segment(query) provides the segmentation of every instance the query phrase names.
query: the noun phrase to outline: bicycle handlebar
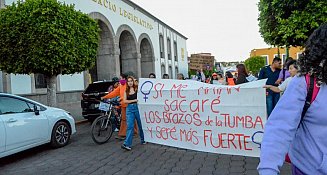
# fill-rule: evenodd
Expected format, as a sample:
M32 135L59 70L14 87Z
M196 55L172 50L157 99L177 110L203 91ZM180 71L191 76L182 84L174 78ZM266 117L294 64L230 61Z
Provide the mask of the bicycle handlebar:
M119 105L120 105L120 102L115 99L111 99L107 100L109 99L106 99L102 100L98 100L101 102L114 105L114 106Z

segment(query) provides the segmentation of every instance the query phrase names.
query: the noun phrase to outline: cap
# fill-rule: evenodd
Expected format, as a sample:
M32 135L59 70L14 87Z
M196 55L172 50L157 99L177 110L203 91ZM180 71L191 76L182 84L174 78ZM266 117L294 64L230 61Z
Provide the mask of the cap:
M212 76L217 76L217 73L213 73Z

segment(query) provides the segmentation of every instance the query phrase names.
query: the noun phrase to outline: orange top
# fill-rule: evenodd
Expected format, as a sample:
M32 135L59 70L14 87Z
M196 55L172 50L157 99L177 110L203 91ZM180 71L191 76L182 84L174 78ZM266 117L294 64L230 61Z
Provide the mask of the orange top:
M228 80L228 85L231 86L235 85L234 78L230 78L226 79Z
M119 96L120 96L120 101L121 107L125 107L126 108L128 104L124 103L123 104L124 99L124 95L126 90L126 84L124 85L120 85L110 93L104 96L103 98L109 99L112 98Z

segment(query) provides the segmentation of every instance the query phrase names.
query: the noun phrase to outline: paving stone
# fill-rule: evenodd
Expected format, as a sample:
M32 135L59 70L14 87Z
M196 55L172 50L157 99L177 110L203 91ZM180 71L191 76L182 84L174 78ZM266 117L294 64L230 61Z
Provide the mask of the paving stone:
M245 173L247 175L259 175L258 171L256 170L246 170Z
M242 172L232 172L228 175L246 175Z
M245 170L245 168L241 167L231 167L229 171L232 173L243 173Z
M218 175L228 175L230 173L229 170L230 169L216 169L213 173L213 174Z
M168 169L161 169L157 171L156 170L155 175L167 175L172 171Z
M200 167L199 172L212 172L216 170L214 167L212 168L201 168Z
M259 164L255 164L247 163L244 165L245 169L250 170L256 170L258 165Z
M215 171L204 170L200 170L199 175L213 175L213 172Z
M236 161L231 161L230 165L231 167L236 166L242 166L242 168L245 164L245 162L243 161L238 161L240 160Z
M173 172L169 173L169 175L183 175L183 173L181 172Z

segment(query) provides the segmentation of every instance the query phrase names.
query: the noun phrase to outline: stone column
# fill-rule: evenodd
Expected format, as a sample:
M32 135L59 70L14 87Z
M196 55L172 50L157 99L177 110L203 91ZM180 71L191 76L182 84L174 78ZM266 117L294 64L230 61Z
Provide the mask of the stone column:
M142 77L141 74L141 53L137 53L137 70L136 68L137 72L136 74L137 78L141 78Z
M114 56L113 54L114 58L114 62L112 63L115 67L115 74L116 74L115 76L119 78L120 78L120 74L122 70L120 70L120 64L123 64L121 63L120 62L120 54L119 43L115 43Z

